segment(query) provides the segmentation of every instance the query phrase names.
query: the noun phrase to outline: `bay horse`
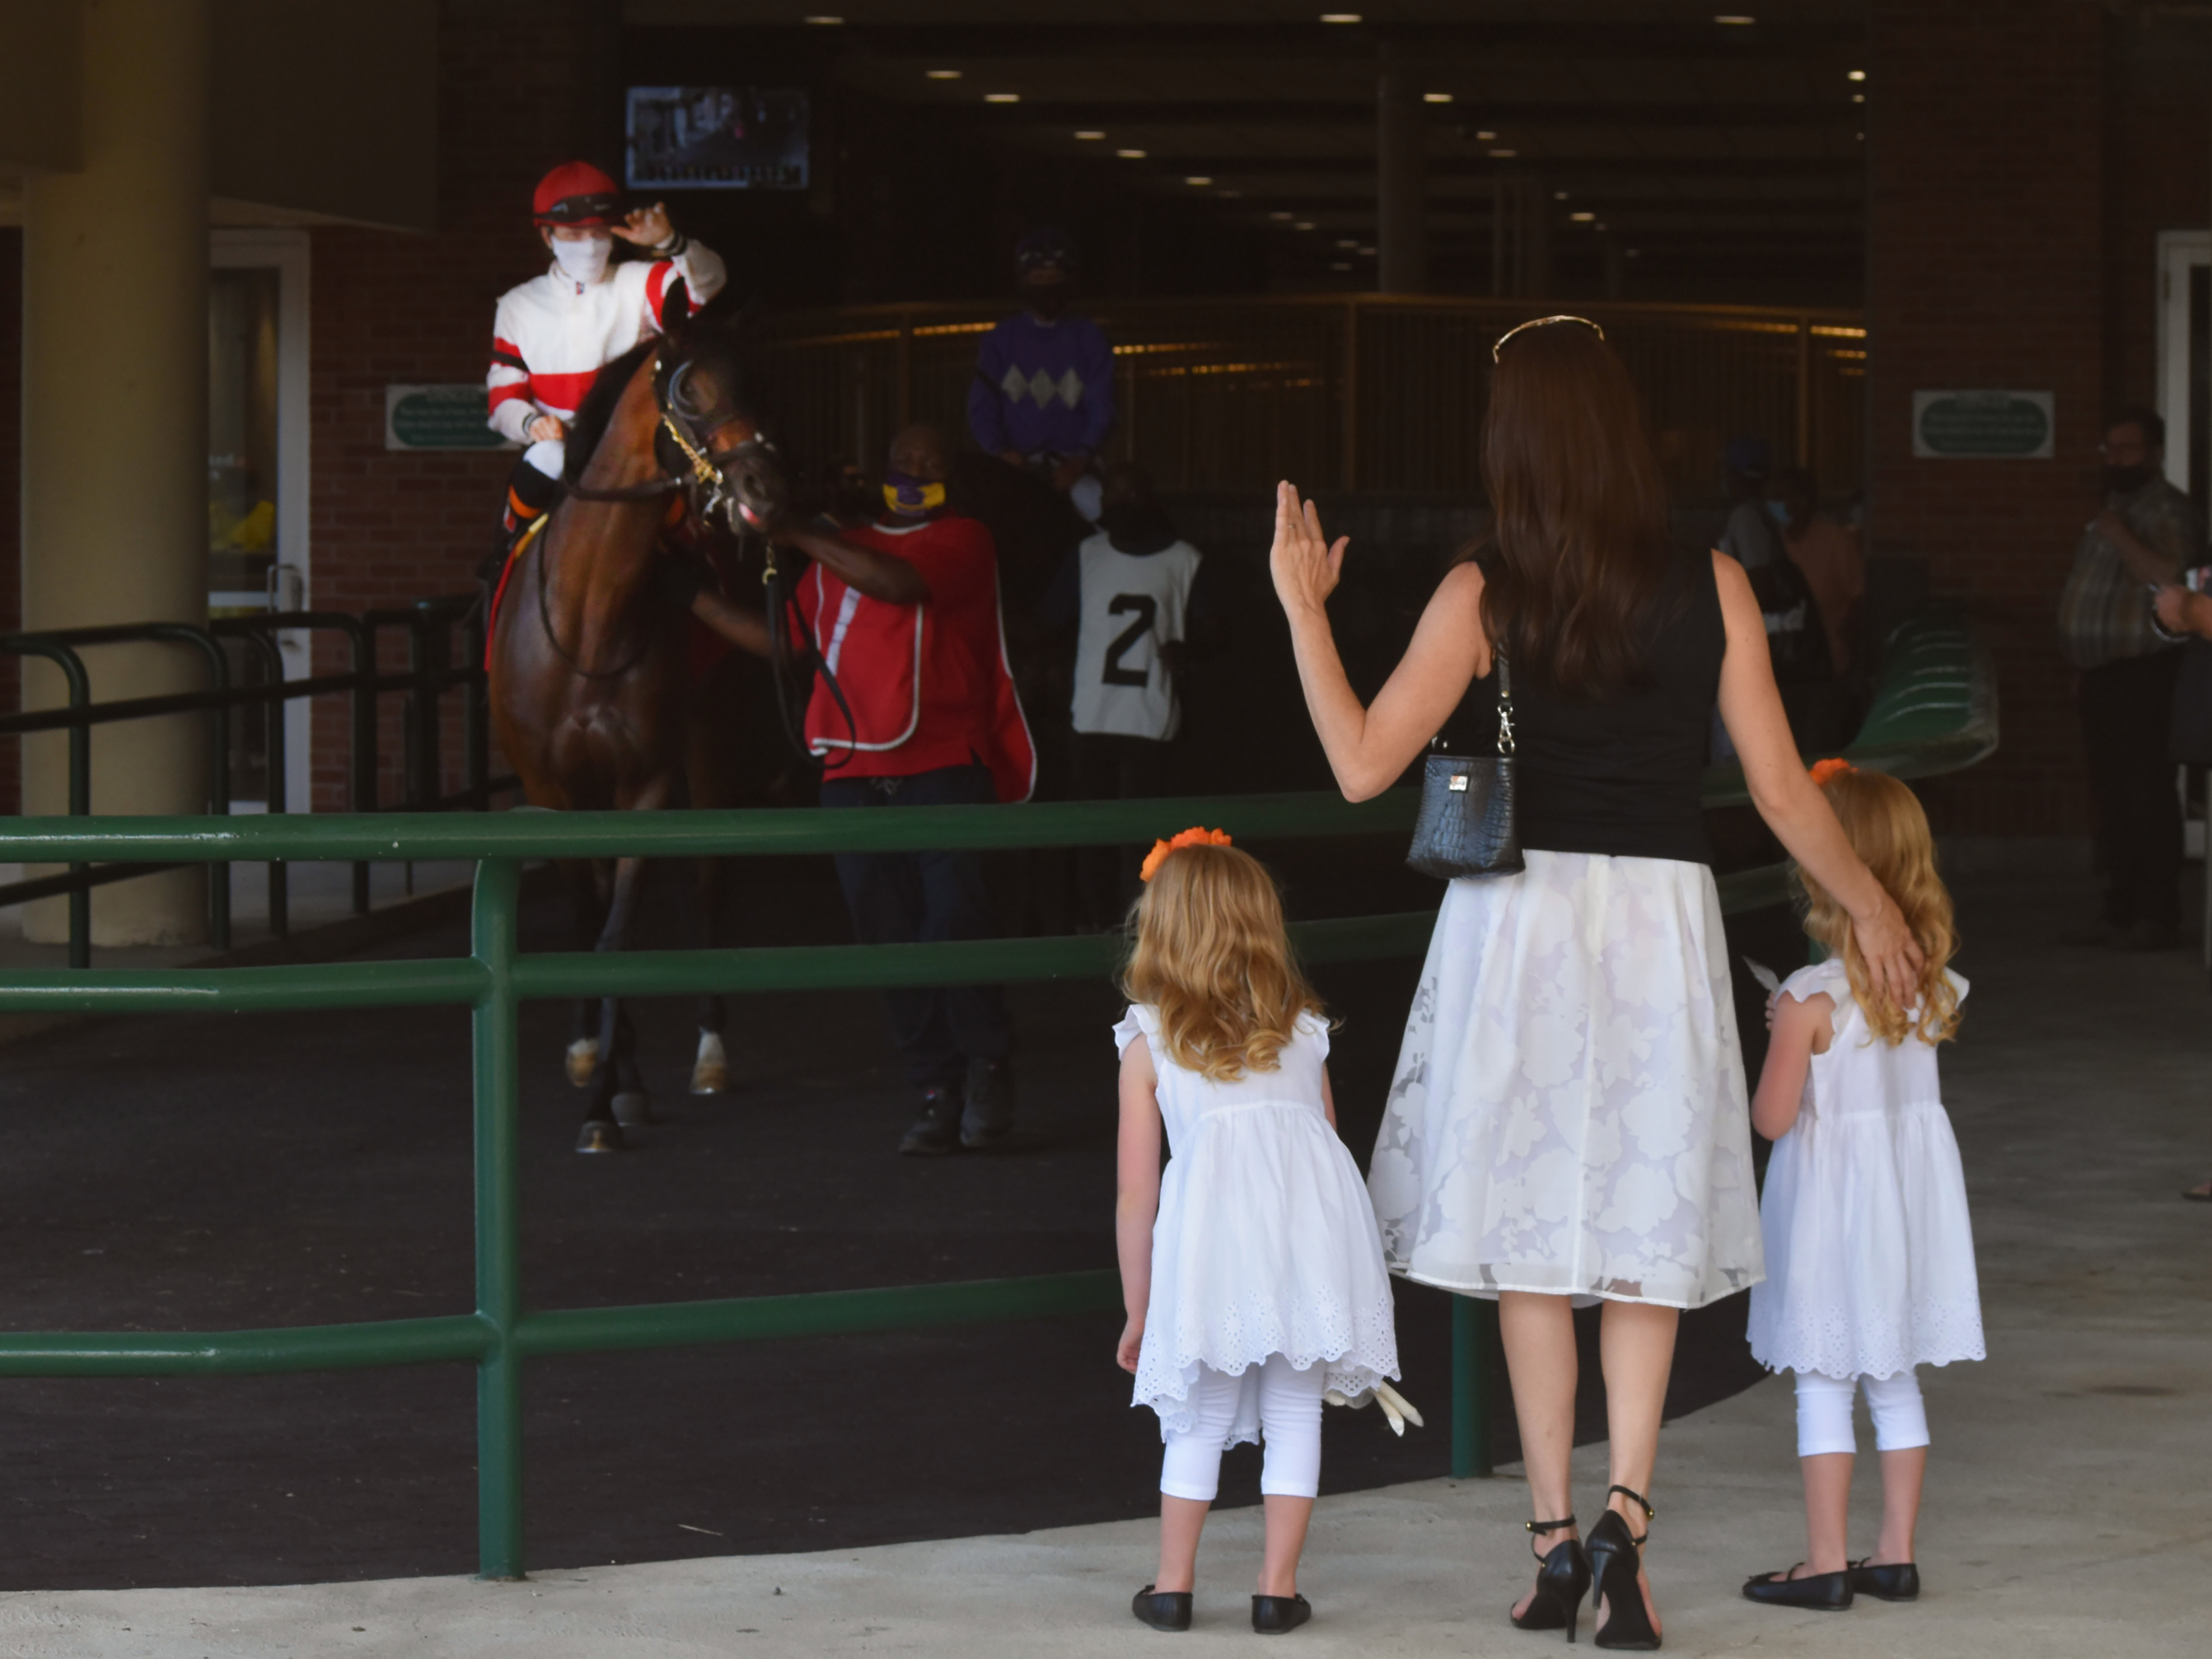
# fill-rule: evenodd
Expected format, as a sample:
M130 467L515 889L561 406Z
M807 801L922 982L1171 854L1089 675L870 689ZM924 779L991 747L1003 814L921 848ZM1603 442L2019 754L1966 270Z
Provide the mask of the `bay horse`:
M572 428L566 492L506 565L486 650L492 718L498 739L531 805L567 811L734 805L731 707L695 662L690 617L653 592L652 570L665 540L739 545L773 522L787 505L789 483L750 396L735 341L723 326L702 317L615 360L602 370ZM634 1032L618 999L609 998L580 1002L567 1064L571 1082L592 1090L577 1150L611 1152L624 1146L623 1129L653 1121L634 1054ZM618 951L629 943L645 860L565 861L580 947ZM720 998L702 998L692 1092L720 1093L727 1085ZM717 940L721 860L699 860L696 908L708 946Z

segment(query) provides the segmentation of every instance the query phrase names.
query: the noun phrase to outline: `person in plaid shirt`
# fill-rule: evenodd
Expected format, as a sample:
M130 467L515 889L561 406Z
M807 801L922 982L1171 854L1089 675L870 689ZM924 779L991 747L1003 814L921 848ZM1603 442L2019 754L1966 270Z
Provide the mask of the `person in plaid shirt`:
M2190 499L2164 477L2164 422L2154 411L2124 410L2109 423L2102 447L2106 500L2102 511L2086 526L2058 605L2061 652L2079 673L2078 696L2106 891L2100 917L2069 941L2132 950L2160 950L2178 943L2183 825L2166 738L2179 658L2172 640L2154 628L2152 595L2198 558L2204 537Z

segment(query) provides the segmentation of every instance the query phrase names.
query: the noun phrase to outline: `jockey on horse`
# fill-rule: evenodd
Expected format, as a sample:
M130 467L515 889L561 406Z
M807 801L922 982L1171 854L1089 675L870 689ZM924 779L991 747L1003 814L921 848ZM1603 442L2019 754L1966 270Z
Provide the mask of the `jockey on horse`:
M498 301L489 375L489 425L509 441L527 445L510 477L504 526L509 545L558 498L570 422L601 367L702 307L725 286L726 266L714 252L676 232L662 204L620 214L618 186L606 173L582 161L556 166L540 180L533 197L533 221L554 261L544 273L507 291ZM615 237L646 250L651 260L611 264ZM684 307L673 319L664 317L672 294L684 296Z

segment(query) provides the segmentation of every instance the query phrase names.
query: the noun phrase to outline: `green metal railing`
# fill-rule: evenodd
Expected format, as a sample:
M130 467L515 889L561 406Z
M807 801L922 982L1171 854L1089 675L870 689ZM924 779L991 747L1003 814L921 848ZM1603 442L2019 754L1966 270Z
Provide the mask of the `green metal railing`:
M476 1310L470 1314L327 1326L205 1333L0 1333L0 1376L240 1375L459 1361L478 1368L479 1567L484 1577L519 1577L525 1570L520 1379L524 1362L540 1356L888 1330L1119 1310L1119 1276L1109 1269L998 1279L616 1307L537 1310L526 1306L520 1272L520 1003L527 999L876 988L1103 977L1115 969L1120 943L1109 936L675 951L519 953L519 881L524 861L551 858L720 856L1061 847L1145 841L1164 824L1222 823L1243 841L1407 833L1417 793L1401 789L1357 806L1323 794L826 812L805 810L634 813L16 819L0 836L8 857L60 864L463 859L477 861L471 953L466 957L220 969L15 969L0 975L0 1011L85 1014L257 1012L444 1004L473 1012ZM1899 630L1856 758L1901 771L1945 769L1980 758L1996 742L1994 690L1961 623L1941 619ZM1488 1474L1492 1304L1454 1298L1451 1470L1457 1476ZM1318 964L1419 955L1434 921L1424 911L1297 923L1292 936L1304 961ZM1781 871L1734 872L1719 881L1723 910L1758 909L1784 896ZM1715 805L1740 796L1741 781L1717 771L1706 795Z

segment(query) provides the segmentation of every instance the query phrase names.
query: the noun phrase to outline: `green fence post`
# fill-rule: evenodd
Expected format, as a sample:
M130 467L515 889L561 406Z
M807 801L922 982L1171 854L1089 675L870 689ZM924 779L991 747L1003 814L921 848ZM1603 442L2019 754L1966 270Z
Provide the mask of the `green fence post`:
M1491 1389L1492 1334L1496 1325L1496 1304L1466 1296L1452 1296L1451 1476L1455 1479L1488 1477L1493 1474L1491 1429Z
M477 866L472 909L472 953L488 971L488 986L473 1010L475 1205L477 1311L494 1335L478 1372L479 1577L491 1580L524 1577L521 1358L514 1336L521 1311L519 1262L519 1080L518 1000L514 988L520 866L512 860L483 860Z

